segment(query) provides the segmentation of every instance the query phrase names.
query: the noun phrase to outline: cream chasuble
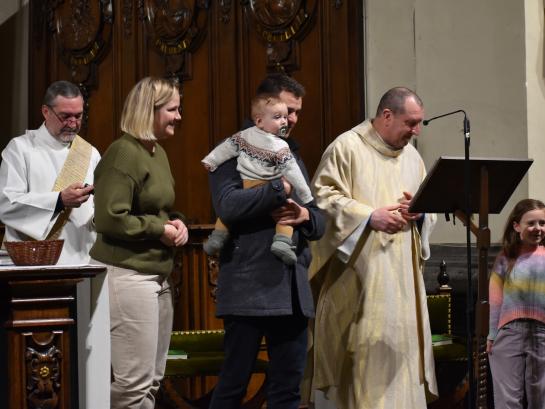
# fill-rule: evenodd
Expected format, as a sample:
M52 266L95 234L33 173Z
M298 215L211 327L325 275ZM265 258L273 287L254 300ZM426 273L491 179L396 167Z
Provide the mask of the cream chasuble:
M52 191L58 176L62 169L69 152L69 144L61 142L54 138L43 124L38 130L28 130L26 134L12 139L2 153L2 162L0 168L0 218L5 225L5 241L38 240L45 239L54 225L58 217L54 212L59 192ZM86 279L77 286L78 353L79 391L80 409L103 409L109 407L110 352L108 288L103 285L105 273L92 280ZM88 201L72 211L58 238L65 240L58 265L75 265L88 264L90 260L89 251L95 240L96 235L92 222L94 211L92 196ZM101 158L98 151L93 148L84 183L92 184L94 169Z
M339 136L325 151L312 184L318 205L328 216L327 232L320 241L311 243L313 258L310 273L317 303L316 319L311 338L310 368L313 372L309 388L323 390L328 398L340 409L426 409L426 394L437 395L433 356L425 290L422 274L422 260L428 257L429 248L422 238L413 222L403 231L393 235L371 230L366 224L374 209L398 203L405 191L414 194L425 176L425 167L419 154L411 144L400 150L394 150L384 143L368 120ZM363 222L365 227L348 262L343 264L336 255L339 248ZM435 215L426 215L424 231L428 233L435 222Z

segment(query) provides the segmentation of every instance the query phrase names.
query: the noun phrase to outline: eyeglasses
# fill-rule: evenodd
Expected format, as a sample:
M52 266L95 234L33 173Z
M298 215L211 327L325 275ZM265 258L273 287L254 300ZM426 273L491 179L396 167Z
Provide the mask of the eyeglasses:
M69 114L61 113L60 115L56 113L52 106L46 105L49 109L55 116L59 121L60 123L65 124L71 121L77 122L81 121L83 116L83 112L82 112L75 114Z

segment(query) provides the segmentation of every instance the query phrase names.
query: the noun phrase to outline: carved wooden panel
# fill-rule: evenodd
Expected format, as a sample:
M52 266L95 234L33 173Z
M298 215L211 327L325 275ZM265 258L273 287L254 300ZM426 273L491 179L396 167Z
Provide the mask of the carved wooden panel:
M71 366L73 371L77 372L77 363L70 354L70 338L69 329L44 330L40 325L40 319L36 317L33 330L28 329L18 332L12 330L2 334L2 339L6 344L0 343L8 355L2 357L2 363L6 364L2 371L10 371L2 376L7 375L7 379L2 386L6 388L6 395L3 395L2 402L7 402L8 408L17 408L38 409L42 408L61 409L67 409L73 407L77 397L77 389L72 389L72 379ZM39 315L34 311L34 316Z
M174 300L177 313L174 322L174 330L201 329L222 329L222 321L215 317L214 296L218 270L211 266L210 259L204 252L202 248L203 243L213 229L213 225L189 225L190 241L179 252L176 257L175 266L171 279L174 290Z
M204 37L209 6L209 1L201 0L192 2L181 0L176 1L160 0L144 0L145 20L147 24L149 38L155 49L164 59L166 76L177 76L182 84L184 79L191 79L192 75L191 68L191 52L197 49Z
M77 407L78 395L77 381L76 328L76 284L86 277L93 277L105 269L100 267L60 268L41 267L33 269L4 268L0 272L0 407L12 409L31 409L36 408L67 409Z
M267 60L267 66L269 70L275 70L287 72L292 72L301 68L298 58L298 50L299 42L311 28L315 18L316 0L243 0L246 16L258 36L264 44L266 48L265 56Z
M97 67L109 48L110 44L113 21L113 0L81 0L68 2L56 1L48 3L44 1L48 28L55 41L60 60L64 63L69 70L70 75L68 79L79 85L85 98L86 103L84 107L84 125L88 123L89 98L91 90L98 87L98 80Z
M283 70L298 79L307 89L303 112L294 136L301 142L303 155L312 174L324 149L335 136L363 119L362 3L358 1L318 0L100 0L43 1L32 0L30 4L31 24L31 66L41 69L30 69L30 127L37 127L41 122L40 105L44 90L50 81L63 78L79 82L86 95L88 124L82 132L102 153L119 134L119 120L125 96L136 82L146 75L177 76L182 80L183 118L174 138L165 142L176 181L177 206L196 224L213 222L214 217L209 198L206 173L200 164L200 159L223 138L236 131L249 113L249 102L257 85L268 71Z
M62 339L62 331L54 331L43 333L22 333L25 345L26 381L27 400L29 409L37 409L46 407L52 409L60 407L59 403L62 401L61 377L65 376L69 376L63 369L63 353L64 349Z

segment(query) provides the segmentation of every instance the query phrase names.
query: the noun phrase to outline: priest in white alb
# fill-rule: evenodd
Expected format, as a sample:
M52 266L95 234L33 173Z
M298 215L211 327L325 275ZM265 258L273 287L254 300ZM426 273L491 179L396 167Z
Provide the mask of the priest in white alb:
M336 138L325 151L311 185L318 205L328 215L326 233L312 248L313 262L309 271L317 302L316 317L312 330L308 388L312 391L316 409L328 408L345 409L425 409L427 401L437 396L431 336L422 270L422 262L429 257L428 236L435 222L435 215L408 213L409 203L425 176L424 162L409 140L419 134L424 108L419 97L408 88L398 87L390 90L381 98L375 119L365 121Z
M77 134L80 130L83 114L83 98L78 86L66 81L58 81L51 84L46 91L42 108L44 122L39 129L29 130L23 135L12 139L2 153L2 161L0 167L0 220L5 226L5 241L64 239L64 243L58 264L69 265L81 265L90 263L89 251L96 238L93 222L94 208L91 196L93 188L93 172L100 158L98 151ZM102 274L93 279L86 279L77 286L78 351L79 403L80 409L109 409L110 361L108 289Z

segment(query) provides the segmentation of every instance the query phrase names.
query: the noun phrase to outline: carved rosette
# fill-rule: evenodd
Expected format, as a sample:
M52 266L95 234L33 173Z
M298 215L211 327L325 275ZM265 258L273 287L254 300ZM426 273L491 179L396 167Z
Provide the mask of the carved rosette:
M200 45L204 37L208 16L209 0L144 0L145 19L149 35L155 48L165 59L166 77L177 77L182 85L184 80L191 78L191 68L190 59L191 55Z
M60 50L61 58L69 68L72 82L78 84L84 95L88 95L91 89L96 87L98 83L97 72L98 65L109 48L113 24L113 0L80 0L60 1L50 2L49 19L49 28L53 33ZM89 99L85 99L86 103L83 119L87 119Z
M302 40L312 25L317 3L316 0L243 0L242 2L247 18L252 26L266 45L267 60L269 68L285 71L292 71L298 67L296 47L298 41Z
M62 353L55 344L58 339L58 334L52 333L44 340L35 339L32 334L27 334L27 345L25 351L26 375L26 388L28 408L31 409L48 408L53 409L59 407L60 392L61 386L61 373Z

